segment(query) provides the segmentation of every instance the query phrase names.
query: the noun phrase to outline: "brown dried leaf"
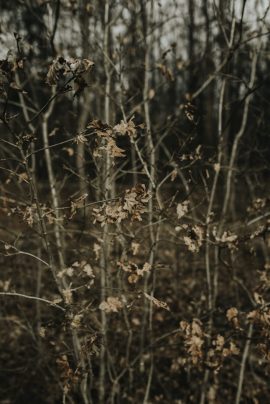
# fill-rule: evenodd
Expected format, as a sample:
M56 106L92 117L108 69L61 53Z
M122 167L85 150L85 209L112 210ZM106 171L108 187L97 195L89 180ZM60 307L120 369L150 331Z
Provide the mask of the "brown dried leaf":
M71 327L74 329L78 329L80 327L82 318L83 318L83 315L81 314L77 314L73 316L71 323Z
M111 157L115 158L118 157L125 157L125 151L117 146L116 143L116 141L112 138L108 138L106 149Z
M138 279L139 281L139 276L136 274L134 273L128 276L128 281L130 284L134 284L137 283Z
M178 219L180 219L188 212L189 206L189 201L185 201L183 202L178 204L177 207L177 215Z
M121 309L123 308L123 302L117 297L108 297L106 301L104 301L99 305L99 309L106 312L106 313L117 312Z
M130 138L136 138L137 134L136 127L133 121L134 117L132 117L128 122L124 122L123 119L120 124L116 125L115 125L113 129L118 133L123 136L127 134Z
M151 265L147 262L143 265L143 268L141 269L137 269L137 275L142 276L146 273L149 273L151 269Z
M265 303L265 302L262 296L256 292L254 294L254 298L255 302L259 305L264 305Z
M229 321L232 321L233 318L238 316L238 311L235 307L231 307L233 308L228 309L226 315L226 316Z
M95 254L95 260L98 260L100 256L101 246L99 244L95 243L94 242L93 250Z
M139 243L133 242L131 244L132 253L133 255L137 255L139 251L140 245Z
M55 85L57 84L61 77L65 75L66 74L68 70L68 66L66 60L62 57L60 57L55 60L54 60L50 66L47 74L46 81L50 86Z
M73 299L72 293L71 289L66 289L62 290L62 293L66 304L71 304Z
M167 303L163 301L161 301L150 295L145 292L144 293L145 297L153 303L156 307L165 309L166 310L170 311L170 309Z

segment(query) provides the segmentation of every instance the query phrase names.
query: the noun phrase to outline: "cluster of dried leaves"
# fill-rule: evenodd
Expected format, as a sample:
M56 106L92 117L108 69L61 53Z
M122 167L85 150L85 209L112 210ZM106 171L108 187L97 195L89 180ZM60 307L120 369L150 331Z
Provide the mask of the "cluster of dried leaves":
M187 247L190 252L197 253L199 252L200 248L203 244L205 231L203 227L199 225L195 224L196 225L187 224L183 224L175 227L176 232L180 234L182 239L184 243Z
M184 336L184 342L188 357L182 361L182 364L190 363L194 366L205 366L217 372L219 371L223 363L224 359L232 355L239 355L239 350L230 338L225 339L225 337L219 334L215 337L208 336L203 330L203 323L198 319L193 319L191 323L184 321L180 321L180 327Z
M144 276L144 274L149 274L151 270L151 266L148 262L144 263L144 264L140 270L139 266L136 263L132 262L127 262L127 263L119 261L118 266L125 272L129 274L128 277L128 281L130 284L134 284L138 282L138 280Z
M93 154L94 158L103 158L105 151L113 160L116 158L121 158L125 157L125 150L121 148L117 145L117 136L128 136L132 143L137 136L137 128L133 120L133 116L129 121L126 122L122 121L118 124L114 126L107 125L98 120L93 120L88 124L87 129L88 130L95 134L96 145ZM85 143L87 141L86 137L80 135L80 141Z
M150 200L151 196L150 192L146 190L145 184L137 184L136 186L126 190L123 197L116 201L111 201L107 203L104 203L101 207L93 209L94 223L98 222L103 226L107 223L120 223L124 220L128 218L132 221L142 221L142 214L146 212L146 203Z
M9 215L13 215L12 214L16 215L24 221L28 226L33 227L33 226L38 224L40 220L39 214L41 214L42 219L44 219L48 224L52 224L56 221L55 215L53 209L45 205L40 205L40 211L37 210L37 208L36 204L32 204L24 207L17 206L16 208L11 208L9 212Z
M94 279L95 277L93 269L90 264L84 260L80 262L76 261L70 266L58 272L57 276L60 278L67 277L72 279L77 276L84 277L88 277L89 281L88 285L90 286L94 283Z
M257 307L253 310L247 314L247 319L253 323L257 334L257 338L259 342L257 346L266 361L270 361L270 304L266 302L262 295L261 295L256 292L254 294L254 299L257 305Z
M106 313L110 313L114 312L114 313L119 311L119 309L122 309L124 305L123 301L118 297L108 297L105 301L101 302L99 306L99 309L106 312Z
M19 87L16 81L16 79L15 74L18 69L23 69L24 62L22 58L18 57L16 57L11 53L13 52L9 52L6 59L0 60L0 95L4 97L7 97L8 91L10 89L20 92L26 93L23 89Z
M79 375L74 372L70 366L67 355L62 355L61 357L57 358L56 362L59 368L60 372L61 380L63 384L63 390L65 394L69 394L67 393L78 383L79 379Z
M75 92L74 96L78 95L87 87L87 83L84 77L94 66L94 62L88 59L77 59L69 58L71 59L66 59L62 57L58 57L57 59L53 61L49 68L46 79L46 83L52 86L56 85L63 90L67 90L69 83L74 82L74 88Z

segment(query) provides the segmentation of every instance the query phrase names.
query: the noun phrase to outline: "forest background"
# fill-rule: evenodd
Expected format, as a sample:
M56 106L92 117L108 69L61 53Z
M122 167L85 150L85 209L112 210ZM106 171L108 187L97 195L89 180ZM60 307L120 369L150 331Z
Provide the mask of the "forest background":
M269 170L270 58L270 7L268 1L252 0L9 0L1 0L0 31L0 215L0 346L0 403L169 403L268 403L270 398L269 374L270 348Z

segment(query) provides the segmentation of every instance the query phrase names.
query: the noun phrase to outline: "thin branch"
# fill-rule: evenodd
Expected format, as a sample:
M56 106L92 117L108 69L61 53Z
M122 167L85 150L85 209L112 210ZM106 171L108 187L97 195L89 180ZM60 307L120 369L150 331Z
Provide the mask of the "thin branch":
M250 324L249 328L246 342L245 347L243 353L242 359L240 367L239 379L238 381L237 392L235 402L235 404L240 404L241 397L244 378L245 369L246 363L248 356L251 343L251 341L253 330L253 324Z
M44 303L48 304L53 307L57 308L62 311L64 312L67 310L61 306L49 300L42 298L34 296L28 295L23 294L15 292L0 292L0 295L5 296L12 296L25 298L27 299L40 301Z

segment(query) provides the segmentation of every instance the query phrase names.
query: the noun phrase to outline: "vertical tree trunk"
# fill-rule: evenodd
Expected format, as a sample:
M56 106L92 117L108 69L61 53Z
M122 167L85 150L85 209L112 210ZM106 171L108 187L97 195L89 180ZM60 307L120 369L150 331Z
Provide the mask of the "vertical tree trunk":
M48 174L54 217L55 215L54 228L54 233L59 265L58 269L62 270L66 267L65 262L65 255L64 240L61 231L61 217L59 213L59 206L58 195L56 187L56 181L53 168L51 154L49 144L48 121L54 106L54 102L52 102L48 110L44 115L42 125L42 130L45 153L45 158ZM77 365L82 368L82 379L80 385L82 399L84 404L89 404L88 377L86 370L86 366L83 352L82 351L80 339L77 330L72 328L71 330L74 352ZM69 289L69 287L65 277L60 278L60 291L63 295L64 291ZM58 272L56 271L56 277ZM72 308L71 310L71 316L72 314Z
M189 18L188 29L188 46L189 68L188 89L188 90L191 94L195 89L197 87L196 84L196 76L194 72L196 60L195 62L195 39L194 41L195 25L194 15L195 9L194 0L189 0L188 5Z
M110 0L105 0L104 7L104 37L103 44L104 60L105 82L104 109L104 119L105 123L110 124L110 102L111 80L110 66L108 60L110 56L109 42L110 40ZM99 403L103 404L105 401L106 365L107 333L107 317L105 311L101 311L101 318L103 341L100 352L100 363L99 386ZM101 252L100 263L101 277L100 275L101 297L101 301L105 301L106 297L106 292L108 273L109 242L108 230L109 225L105 223L103 230L103 243ZM104 199L109 199L111 194L111 159L108 151L106 151L101 162L102 165L101 170L101 181L100 186Z
M88 0L80 0L79 5L79 15L80 27L81 39L82 57L88 59L90 58L90 31L89 24L90 26L89 16L87 12L87 8ZM79 186L81 195L89 192L86 183L86 173L85 150L85 146L83 142L79 142L77 145L76 162L77 170L79 177ZM84 129L85 129L90 112L90 91L87 87L80 96L79 101L79 110L78 129L78 133Z

